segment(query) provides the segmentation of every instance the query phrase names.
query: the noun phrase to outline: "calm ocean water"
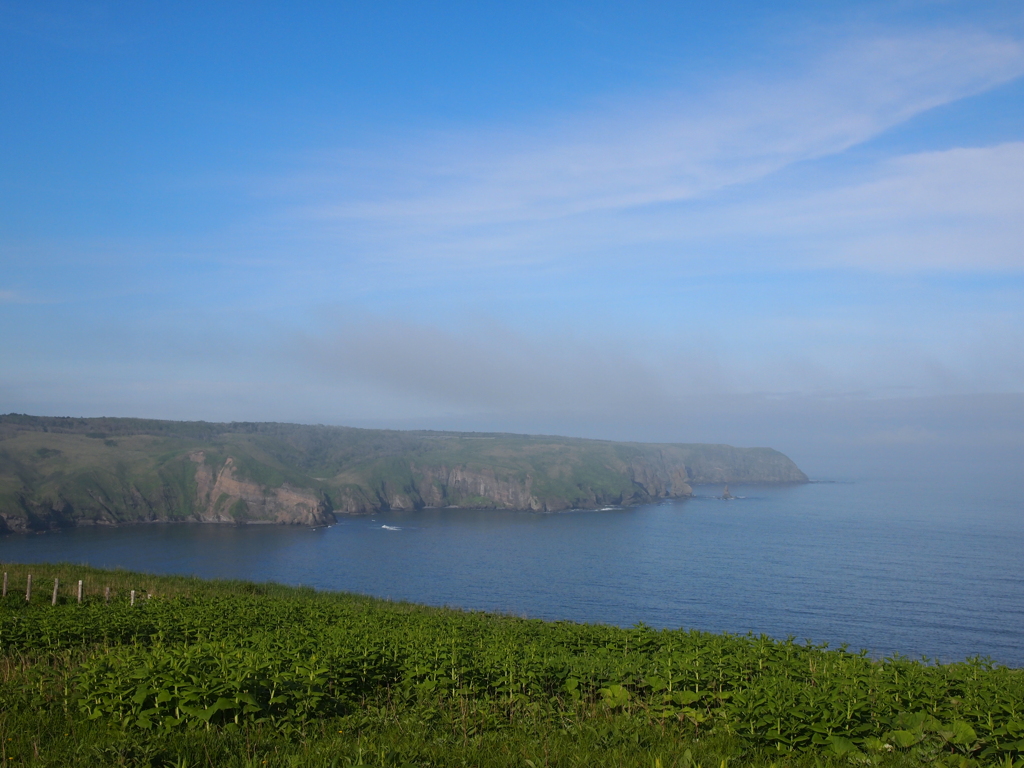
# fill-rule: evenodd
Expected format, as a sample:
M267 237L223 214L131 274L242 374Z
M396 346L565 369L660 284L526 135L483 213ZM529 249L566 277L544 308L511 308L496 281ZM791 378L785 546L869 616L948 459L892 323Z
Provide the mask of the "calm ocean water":
M732 486L736 501L716 500L721 488L698 488L694 499L635 508L554 514L453 510L431 510L342 519L338 525L320 530L267 526L151 525L0 538L0 561L63 561L157 572L276 581L433 604L500 611L539 618L758 633L867 649L874 655L900 654L952 661L979 654L1011 666L1024 666L1024 505L1004 491L947 484L900 482L823 483L788 487Z

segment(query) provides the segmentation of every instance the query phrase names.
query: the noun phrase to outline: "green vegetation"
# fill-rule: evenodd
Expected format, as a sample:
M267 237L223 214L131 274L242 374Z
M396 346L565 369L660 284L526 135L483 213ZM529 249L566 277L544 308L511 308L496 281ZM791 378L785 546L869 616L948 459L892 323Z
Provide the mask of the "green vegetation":
M760 637L557 623L417 606L273 585L106 572L72 566L6 566L11 590L0 606L0 753L6 765L305 766L635 766L639 767L812 766L1024 765L1024 672L977 660L933 666L902 658L872 660L864 655ZM27 573L36 578L32 604L23 599ZM64 584L56 607L50 605L54 575ZM76 602L77 579L87 586L83 605Z
M769 448L743 449L720 445L644 444L525 435L396 431L265 423L219 424L128 419L79 419L0 415L0 531L45 529L73 525L155 521L272 521L321 525L332 521L334 512L361 513L384 509L450 506L547 510L643 503L659 498L687 496L693 483L805 482L807 478L787 457Z

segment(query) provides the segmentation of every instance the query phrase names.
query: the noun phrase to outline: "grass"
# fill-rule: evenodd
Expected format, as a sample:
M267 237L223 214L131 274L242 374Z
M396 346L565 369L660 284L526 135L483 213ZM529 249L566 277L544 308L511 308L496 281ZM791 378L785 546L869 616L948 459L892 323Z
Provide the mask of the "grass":
M0 759L6 765L60 766L113 765L192 766L616 766L702 768L737 766L1024 766L1024 675L979 659L941 666L900 658L873 660L861 654L757 637L574 624L450 610L280 585L98 570L78 565L8 565L9 595L0 602ZM31 603L23 599L27 574L35 581ZM58 605L50 606L54 577L59 579ZM80 578L86 589L81 606L75 592Z

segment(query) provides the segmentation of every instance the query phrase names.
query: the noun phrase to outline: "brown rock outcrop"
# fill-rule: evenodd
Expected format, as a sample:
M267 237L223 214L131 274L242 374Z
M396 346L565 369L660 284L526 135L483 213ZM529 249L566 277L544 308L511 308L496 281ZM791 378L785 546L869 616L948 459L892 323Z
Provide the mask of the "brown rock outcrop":
M197 464L195 475L196 488L196 517L203 522L268 523L320 526L335 522L329 502L311 491L284 486L272 488L238 477L234 459L229 456L223 467L215 473L206 462L204 451L189 453L189 458Z

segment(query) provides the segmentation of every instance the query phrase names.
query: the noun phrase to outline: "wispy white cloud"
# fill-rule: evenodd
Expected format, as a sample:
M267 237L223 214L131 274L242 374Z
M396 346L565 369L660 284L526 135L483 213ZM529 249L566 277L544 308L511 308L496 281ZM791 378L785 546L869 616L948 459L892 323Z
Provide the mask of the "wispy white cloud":
M801 222L822 232L826 228L844 244L830 249L835 263L882 268L1024 269L1024 142L1015 142L987 148L964 148L906 156L885 164L877 180L821 195L807 202Z
M291 180L290 226L316 237L340 237L347 243L363 243L379 259L470 258L523 259L583 248L589 243L645 243L654 237L674 238L672 222L688 226L686 204L707 199L724 189L761 180L787 166L843 152L926 110L990 88L1024 74L1024 46L1018 41L978 32L948 31L859 41L823 55L797 72L773 72L668 94L657 100L608 103L588 115L566 116L529 129L477 130L412 140L371 154L347 155L351 163L321 158L321 165ZM896 197L915 183L926 187L936 181L958 184L956 172L978 174L954 157L910 159L875 183L877 192ZM851 200L861 193L861 217L869 217L868 185L846 193ZM820 197L818 207L848 202L835 192Z
M1024 142L1012 142L990 147L963 148L910 154L878 162L854 180L826 181L809 189L776 187L692 213L684 211L656 212L646 218L648 241L678 242L686 249L698 251L710 244L748 255L751 262L770 258L776 266L790 269L832 267L902 272L917 270L1021 270L1024 263Z

